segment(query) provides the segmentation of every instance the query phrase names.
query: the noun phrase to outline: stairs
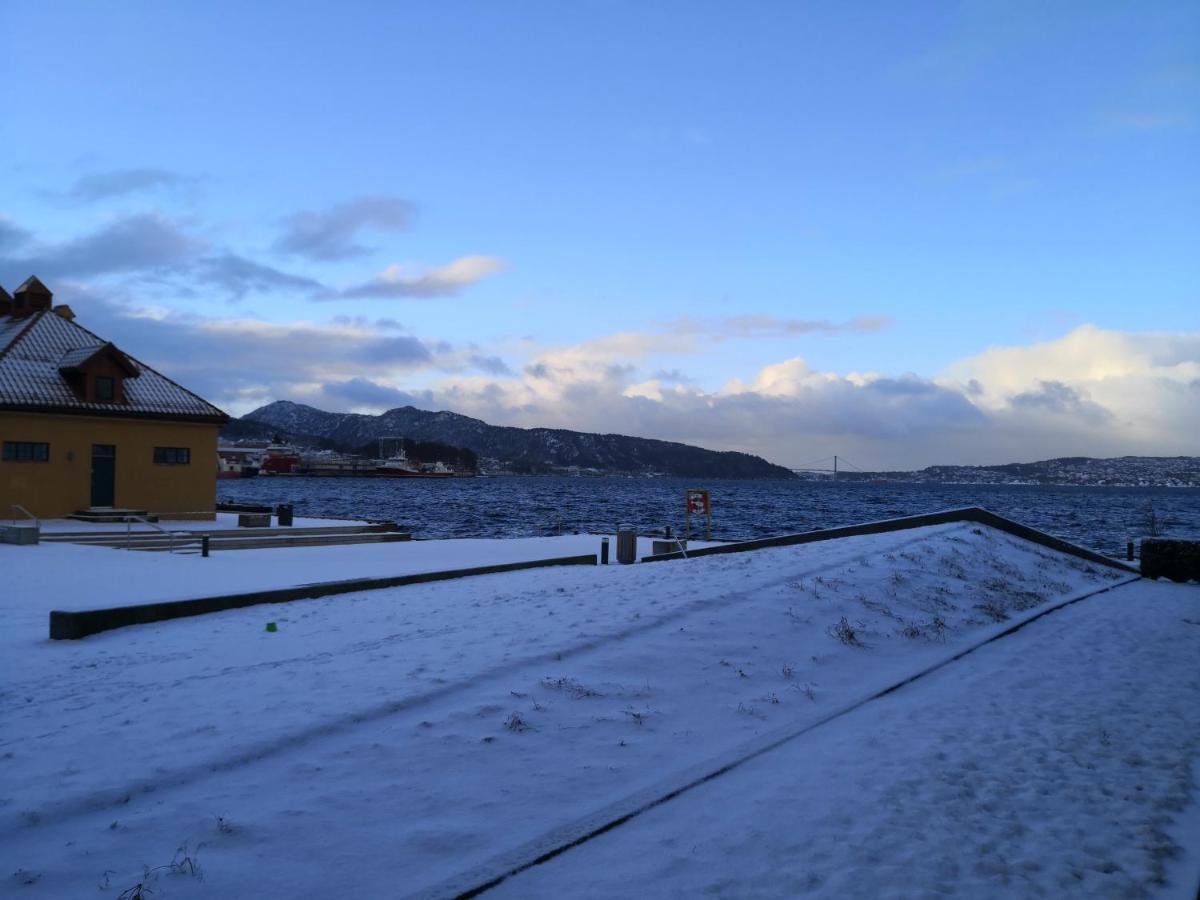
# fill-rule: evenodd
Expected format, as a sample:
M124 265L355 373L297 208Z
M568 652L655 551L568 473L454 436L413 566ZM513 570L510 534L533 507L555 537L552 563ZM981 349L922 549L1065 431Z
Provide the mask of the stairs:
M158 521L158 517L149 515L149 511L110 507L92 507L85 510L78 510L66 518L91 523L121 523L143 519L150 521Z
M210 552L230 550L401 542L411 540L411 534L397 531L394 523L379 525L282 528L224 529L207 532L199 530L172 530L168 523L162 527L172 535L143 530L126 533L118 531L43 532L40 539L45 543L69 543L121 549L199 554L201 546L201 536L207 533L210 539Z

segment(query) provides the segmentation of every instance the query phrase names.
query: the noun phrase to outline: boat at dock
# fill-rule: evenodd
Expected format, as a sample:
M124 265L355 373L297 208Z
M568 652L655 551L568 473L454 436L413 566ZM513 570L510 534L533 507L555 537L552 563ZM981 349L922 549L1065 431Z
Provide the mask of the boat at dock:
M453 470L440 461L428 466L422 466L408 459L402 448L397 454L382 461L375 467L374 474L386 477L411 478L447 478L456 475Z
M377 461L360 457L341 454L331 451L323 451L304 455L295 470L297 474L303 475L329 477L357 477L374 475Z
M295 474L301 462L301 456L297 449L289 445L277 442L271 444L263 450L260 465L260 475L286 475Z
M251 448L231 447L218 447L217 474L217 479L224 479L245 478L257 476L260 470L259 451Z
M409 459L404 448L404 439L397 437L386 437L379 440L379 449L382 459L375 467L374 474L385 477L400 478L449 478L455 475L454 470L440 461L424 465Z

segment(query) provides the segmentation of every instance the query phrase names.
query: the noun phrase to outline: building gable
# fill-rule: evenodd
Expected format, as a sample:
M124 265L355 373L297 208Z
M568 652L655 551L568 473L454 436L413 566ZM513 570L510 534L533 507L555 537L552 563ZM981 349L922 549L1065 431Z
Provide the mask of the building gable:
M16 293L25 297L26 312L0 317L0 411L34 411L224 423L229 417L213 405L79 325L71 314L61 315L48 304L29 313L28 303L39 303L51 294L37 279L30 279Z

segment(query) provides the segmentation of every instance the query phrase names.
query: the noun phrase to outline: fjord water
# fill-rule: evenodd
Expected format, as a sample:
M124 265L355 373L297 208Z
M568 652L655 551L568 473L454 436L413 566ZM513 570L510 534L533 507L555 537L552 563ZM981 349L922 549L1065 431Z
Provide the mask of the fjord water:
M515 537L577 532L611 533L620 524L634 525L642 534L658 533L668 524L681 534L684 520L684 489L703 486L711 490L714 540L739 540L845 525L966 506L978 506L1112 556L1123 553L1126 541L1147 536L1147 510L1152 509L1169 536L1200 538L1200 489L1001 485L870 483L820 481L712 480L702 484L673 478L575 477L514 477L423 479L347 478L286 476L219 481L218 499L227 503L294 504L297 515L394 520L420 538Z

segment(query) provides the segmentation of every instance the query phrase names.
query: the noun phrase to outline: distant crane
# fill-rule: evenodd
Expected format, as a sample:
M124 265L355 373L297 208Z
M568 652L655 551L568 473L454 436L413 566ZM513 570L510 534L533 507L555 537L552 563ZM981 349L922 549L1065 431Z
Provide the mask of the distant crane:
M814 460L801 466L792 468L794 473L819 472L831 473L834 480L836 480L839 472L839 463L855 471L860 472L865 471L837 454L833 456ZM827 466L832 461L832 467Z

